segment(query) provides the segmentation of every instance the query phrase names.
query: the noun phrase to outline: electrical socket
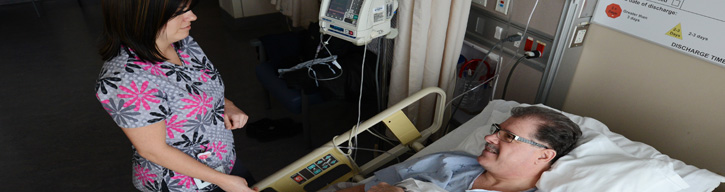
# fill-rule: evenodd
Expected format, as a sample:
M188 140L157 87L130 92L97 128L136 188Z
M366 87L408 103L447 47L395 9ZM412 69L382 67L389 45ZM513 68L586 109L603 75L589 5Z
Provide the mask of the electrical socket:
M494 38L495 38L499 40L501 39L501 35L502 35L503 28L499 26L496 26L495 31Z
M579 44L583 42L584 38L585 35L587 30L585 29L581 29L583 30L578 30L575 37L574 42L575 44Z
M521 43L521 42L523 39L523 34L521 32L517 32L518 35L522 36L522 40L517 41L515 41L513 45L515 46L513 47L519 48Z
M590 25L579 25L581 26L577 26L574 33L574 36L569 47L575 47L582 46L587 32L588 30L588 26Z
M533 38L529 36L530 37L527 37L524 49L524 51L532 51L532 47L534 42L534 38Z
M537 40L537 42L536 40L537 46L536 51L538 51L542 54L538 57L543 57L544 51L545 51L546 43L542 42Z

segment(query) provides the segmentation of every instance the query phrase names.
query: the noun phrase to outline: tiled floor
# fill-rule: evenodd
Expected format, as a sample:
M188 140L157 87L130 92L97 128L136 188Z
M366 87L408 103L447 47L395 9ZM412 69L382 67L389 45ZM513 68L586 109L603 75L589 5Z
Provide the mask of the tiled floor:
M96 48L98 36L101 26L100 0L44 0L39 3L41 17L37 17L32 3L0 5L0 80L0 175L1 191L134 191L131 182L131 155L130 142L102 108L94 96L94 84L102 63ZM248 44L250 40L266 34L285 32L288 28L282 15L271 15L238 21L234 21L219 8L218 1L206 0L200 3L194 11L198 16L191 33L221 72L226 84L227 97L248 113L252 122L265 118L280 118L292 115L273 102L271 110L265 107L263 89L254 74L254 66L258 63L255 50ZM311 150L300 143L304 140L301 135L270 142L260 143L245 136L244 130L235 130L236 146L241 159L258 181ZM356 109L348 109L346 115L356 115ZM354 122L354 119L343 127L349 128Z

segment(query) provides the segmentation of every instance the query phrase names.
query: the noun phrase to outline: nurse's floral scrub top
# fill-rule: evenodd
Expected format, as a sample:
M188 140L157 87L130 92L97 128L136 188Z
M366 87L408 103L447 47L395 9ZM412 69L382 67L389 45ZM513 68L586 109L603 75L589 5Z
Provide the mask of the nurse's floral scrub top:
M178 149L210 167L229 174L236 158L232 131L226 129L223 121L224 107L224 85L218 72L191 36L181 40L181 47L175 47L184 66L166 62L156 63L141 61L132 50L122 50L117 57L105 62L96 84L96 95L104 108L121 128L135 128L149 125L162 121L166 122L166 143ZM160 191L162 182L167 184L170 191L206 191L218 187L214 185L198 189L194 178L172 171L141 157L135 149L132 161L133 172L132 179L135 187L142 191Z

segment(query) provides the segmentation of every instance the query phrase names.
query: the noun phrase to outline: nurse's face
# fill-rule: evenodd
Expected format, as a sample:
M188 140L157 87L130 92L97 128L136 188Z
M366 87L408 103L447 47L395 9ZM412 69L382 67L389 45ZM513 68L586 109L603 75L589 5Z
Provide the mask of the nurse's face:
M176 42L185 38L189 36L189 32L191 28L191 22L197 19L196 15L190 10L189 11L187 6L182 13L170 19L162 30L157 38L157 42L161 41L168 44Z

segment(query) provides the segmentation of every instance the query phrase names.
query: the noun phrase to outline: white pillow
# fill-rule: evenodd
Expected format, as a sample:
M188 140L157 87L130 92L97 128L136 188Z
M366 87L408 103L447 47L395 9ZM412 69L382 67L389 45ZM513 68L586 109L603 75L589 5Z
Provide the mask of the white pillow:
M678 191L690 187L680 176L675 173L671 163L655 159L641 159L625 155L599 155L597 156L585 156L567 161L564 159L571 156L562 157L561 162L557 162L556 168L543 173L537 184L538 191L560 191L564 192L573 191L586 191L609 192L634 191L638 192L645 191L659 192L668 191Z
M690 187L674 170L672 163L656 159L646 158L638 158L628 154L605 136L591 132L586 132L583 136L583 140L579 146L567 155L562 157L553 165L551 170L544 172L537 185L540 191L610 191L614 192L625 191L677 191Z
M557 161L550 170L543 174L537 186L542 191L623 191L679 191L713 191L721 182L725 182L725 178L707 170L688 165L679 160L668 157L647 144L632 141L619 134L611 132L604 124L592 118L583 117L567 113L563 113L579 125L583 133L577 148ZM510 116L509 112L514 107L519 106L518 103L507 101L495 100L490 102L486 108L493 108L489 119L480 127L467 136L455 149L478 155L481 151L485 143L484 136L488 134L491 123L501 123ZM542 105L535 105L543 107L552 108ZM525 103L520 106L530 106Z

